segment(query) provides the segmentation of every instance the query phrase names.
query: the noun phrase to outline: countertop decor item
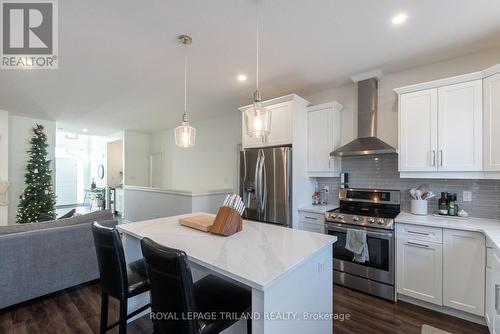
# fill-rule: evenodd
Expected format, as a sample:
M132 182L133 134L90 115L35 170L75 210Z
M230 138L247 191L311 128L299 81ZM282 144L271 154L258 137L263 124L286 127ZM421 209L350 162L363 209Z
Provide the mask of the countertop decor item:
M211 233L220 235L229 236L238 232L242 231L242 220L241 215L245 209L244 204L240 196L235 194L231 195L228 195L223 203L223 206L219 208L218 212L213 224L210 229Z
M187 50L184 58L184 111L182 117L182 124L175 128L175 142L177 146L183 148L187 148L191 147L195 145L196 133L196 129L189 124L189 119L187 113ZM185 48L192 43L192 38L187 35L182 35L178 38L185 47Z
M427 215L428 213L428 204L427 200L417 199L411 199L411 213L417 215Z
M424 184L420 185L418 189L412 187L409 191L411 199L411 213L417 215L428 215L428 199L434 198L436 195L429 189L428 185Z
M186 217L179 219L179 224L185 226L193 228L202 231L206 232L210 232L210 228L211 228L214 222L214 216L210 215L208 215L202 214L204 215L199 215Z
M244 115L247 133L251 137L261 138L265 141L271 130L271 111L262 105L262 95L259 89L259 5L259 0L256 0L256 89L253 96L253 105L244 111Z

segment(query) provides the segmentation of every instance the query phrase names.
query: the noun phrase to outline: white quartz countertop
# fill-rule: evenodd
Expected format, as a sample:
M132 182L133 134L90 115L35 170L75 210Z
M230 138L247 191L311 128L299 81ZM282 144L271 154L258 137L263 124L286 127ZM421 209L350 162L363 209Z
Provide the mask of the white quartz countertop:
M395 219L395 223L405 223L417 225L421 225L444 228L480 232L484 234L494 246L500 249L500 221L496 220L479 218L470 217L467 219L463 219L449 218L445 216L441 217L438 217L431 215L422 216L404 212L401 212Z
M303 211L307 212L323 214L328 211L334 209L338 207L338 205L328 204L324 205L311 205L303 206L299 207L298 211Z
M179 218L202 214L202 212L184 215L168 217L145 221L118 225L119 231L137 238L149 237L156 242L168 247L184 250L191 261L259 290L264 290L277 281L319 251L335 242L337 238L332 236L287 228L268 224L243 220L243 231L228 237L216 235L179 225Z

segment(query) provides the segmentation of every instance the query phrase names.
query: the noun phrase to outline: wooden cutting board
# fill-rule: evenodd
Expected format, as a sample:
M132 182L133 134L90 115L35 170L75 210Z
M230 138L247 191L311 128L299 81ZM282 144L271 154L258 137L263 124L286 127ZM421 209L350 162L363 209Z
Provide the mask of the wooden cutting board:
M199 230L206 232L209 232L212 225L213 225L215 217L214 216L204 215L196 215L198 216L193 216L179 219L179 224Z

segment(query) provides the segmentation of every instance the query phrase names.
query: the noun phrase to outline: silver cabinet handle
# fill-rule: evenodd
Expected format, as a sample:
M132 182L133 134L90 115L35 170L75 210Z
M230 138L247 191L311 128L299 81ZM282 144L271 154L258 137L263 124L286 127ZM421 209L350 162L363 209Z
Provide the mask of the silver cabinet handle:
M313 220L317 220L317 218L316 217L304 216L304 218Z
M413 246L423 248L429 248L430 246L425 244L421 244L412 242L407 242L406 244L410 246Z
M428 233L423 232L419 232L415 231L407 230L407 233L412 234L422 235L426 236L430 236L430 234Z
M497 314L500 314L499 305L500 307L500 299L499 301L500 293L500 285L496 284L498 285L495 285L495 309L497 312Z
M440 166L443 166L443 150L440 150Z
M328 161L329 167L330 170L331 168L331 161L330 157Z
M432 160L432 166L436 166L436 152L434 149L432 152L433 155Z

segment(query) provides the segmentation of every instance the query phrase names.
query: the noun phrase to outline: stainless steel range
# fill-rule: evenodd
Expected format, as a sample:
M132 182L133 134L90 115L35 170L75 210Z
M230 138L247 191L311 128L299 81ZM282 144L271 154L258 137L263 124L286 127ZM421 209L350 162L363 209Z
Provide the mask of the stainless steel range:
M338 240L334 245L334 283L339 284L383 298L391 300L395 299L394 283L395 279L395 255L394 220L400 211L400 190L355 189L339 189L340 207L325 213L325 232L338 238ZM347 233L348 229L366 230L369 260L363 263L354 261L354 254L345 248Z

